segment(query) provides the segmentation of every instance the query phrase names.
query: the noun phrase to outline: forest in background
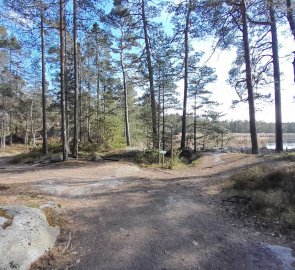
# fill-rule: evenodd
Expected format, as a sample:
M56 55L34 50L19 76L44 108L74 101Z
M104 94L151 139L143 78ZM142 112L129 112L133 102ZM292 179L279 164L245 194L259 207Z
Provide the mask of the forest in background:
M187 0L174 2L137 0L130 1L115 0L111 6L108 1L80 0L6 0L1 2L0 15L0 94L1 148L5 148L6 143L22 142L26 144L36 144L36 138L42 137L43 153L48 154L48 138L61 139L64 161L71 154L78 158L79 147L86 145L102 150L142 144L151 148L168 149L171 135L181 132L180 148L187 148L188 135L193 134L193 144L196 149L199 134L221 136L229 132L251 132L252 153L258 153L257 132L276 132L276 151L283 151L282 132L293 132L295 124L282 124L280 92L279 43L284 41L284 36L278 36L277 25L285 25L295 39L295 28L293 2L289 0L229 1L214 0L210 1ZM212 100L210 84L216 80L216 70L202 62L205 53L192 48L193 40L206 40L207 37L214 41L209 46L225 50L235 48L237 53L228 77L229 84L236 89L239 100L232 103L245 102L249 104L249 121L219 121L225 112L219 110L217 101ZM255 121L255 102L260 99L269 102L273 95L276 110L275 125ZM177 84L180 80L183 84L183 100L179 99ZM160 20L164 15L169 15L171 28ZM271 85L274 89L272 95L266 91ZM290 51L290 62L294 59Z

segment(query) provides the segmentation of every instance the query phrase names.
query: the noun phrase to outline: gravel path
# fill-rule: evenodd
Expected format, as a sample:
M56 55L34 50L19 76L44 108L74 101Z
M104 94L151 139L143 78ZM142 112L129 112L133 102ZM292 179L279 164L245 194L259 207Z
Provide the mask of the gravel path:
M44 269L111 269L165 270L180 269L229 269L250 270L261 269L287 270L292 269L293 258L288 246L288 241L284 239L275 239L252 228L222 211L219 194L222 181L236 171L251 165L262 163L261 159L248 155L217 154L204 156L197 166L184 171L174 171L155 169L140 169L132 164L115 162L98 164L76 163L64 165L54 165L42 168L23 168L16 172L0 170L0 184L10 184L13 188L0 192L0 204L17 204L27 200L37 203L49 200L61 205L67 212L68 222L65 227L63 236L58 242L56 247L52 252L55 258L43 263ZM69 230L72 238L69 252L65 256L59 253L68 242ZM287 246L281 249L281 253L272 245Z

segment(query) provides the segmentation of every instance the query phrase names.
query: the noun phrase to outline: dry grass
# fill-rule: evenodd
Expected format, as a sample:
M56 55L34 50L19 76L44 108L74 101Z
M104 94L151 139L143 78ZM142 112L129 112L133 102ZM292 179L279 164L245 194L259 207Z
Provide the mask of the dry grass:
M28 152L30 149L30 147L22 144L16 144L12 145L8 145L3 149L0 150L0 156L8 156L17 155L21 153Z
M42 210L46 217L48 224L53 227L57 227L55 226L62 227L64 225L65 219L61 214L57 213L54 209L48 207L43 209Z
M13 217L6 213L8 212L6 211L5 210L0 208L0 217L2 217L8 220L6 222L5 221L3 225L1 225L2 229L4 229L11 225L13 220Z
M20 147L16 146L12 146L10 147L18 149L17 151L15 150L13 159L11 159L10 163L14 164L18 164L22 163L23 164L27 164L32 163L38 160L41 160L43 156L41 144L36 146L24 146ZM48 149L49 153L48 156L57 155L55 154L61 153L62 149L60 144L58 143L51 143L48 145Z
M227 146L236 148L240 148L251 147L251 138L249 133L230 133L228 136L228 141ZM266 147L267 144L269 140L269 134L267 134L259 133L257 139L258 139L258 143L260 147Z
M231 179L232 183L232 187L238 194L249 198L252 203L252 210L270 218L277 219L281 222L289 227L295 228L295 169L287 169L273 170L267 167L258 166L234 175Z

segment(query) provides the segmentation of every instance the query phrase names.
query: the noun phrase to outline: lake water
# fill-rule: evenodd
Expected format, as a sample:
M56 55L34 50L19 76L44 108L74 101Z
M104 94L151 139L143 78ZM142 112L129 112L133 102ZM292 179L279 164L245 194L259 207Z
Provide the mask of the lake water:
M293 133L287 133L283 134L283 148L286 149L291 149L295 148L295 134ZM266 146L268 149L275 149L275 134L265 134L263 135L267 137L267 141Z

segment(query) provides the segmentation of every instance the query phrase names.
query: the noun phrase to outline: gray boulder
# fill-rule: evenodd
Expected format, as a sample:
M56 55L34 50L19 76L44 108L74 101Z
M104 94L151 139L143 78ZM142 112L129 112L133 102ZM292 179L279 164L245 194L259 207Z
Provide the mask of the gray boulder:
M26 270L30 268L31 264L35 261L53 246L60 231L58 227L49 226L45 214L40 209L23 206L0 206L1 213L5 213L2 218L1 224L4 224L5 220L3 219L11 219L12 222L5 226L0 226L0 270L9 270L13 269Z

